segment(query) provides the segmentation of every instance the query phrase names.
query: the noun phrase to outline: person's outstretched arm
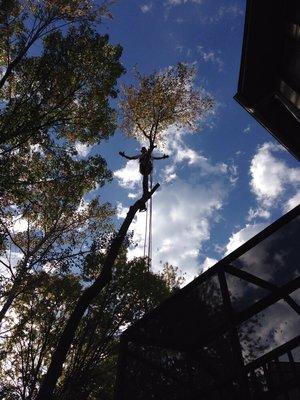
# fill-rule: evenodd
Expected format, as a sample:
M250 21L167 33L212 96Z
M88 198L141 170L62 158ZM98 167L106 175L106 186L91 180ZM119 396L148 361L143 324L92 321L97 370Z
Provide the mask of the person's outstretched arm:
M158 157L153 156L152 158L156 160L159 160L169 158L169 155L164 155L166 154L162 155L164 156Z
M139 158L139 155L133 156L128 156L123 152L120 151L119 154L120 155L125 158L130 160L134 160Z

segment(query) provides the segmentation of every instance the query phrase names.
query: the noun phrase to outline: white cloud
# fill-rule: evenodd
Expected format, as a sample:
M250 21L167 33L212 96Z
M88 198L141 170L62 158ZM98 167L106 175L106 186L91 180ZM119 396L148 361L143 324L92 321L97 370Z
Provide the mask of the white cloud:
M170 156L173 162L174 169L179 163L187 163L188 166L193 167L197 167L199 174L203 175L212 174L226 174L228 171L226 163L219 163L215 165L212 164L209 159L204 156L199 152L187 146L184 141L184 137L188 132L182 129L178 129L175 127L171 127L166 131L165 138L166 136L165 150ZM173 174L176 170L175 169L171 171Z
M75 148L77 152L80 157L85 157L89 154L93 147L93 145L90 145L79 142L76 142L75 144Z
M168 1L164 4L172 6L176 6L188 3L202 4L202 0L166 0Z
M267 221L271 216L271 210L273 206L279 199L283 201L283 210L286 212L300 203L300 190L298 189L300 182L300 168L290 168L283 160L276 156L281 154L285 151L282 146L268 142L259 147L251 162L250 169L251 180L250 185L252 192L255 194L258 204L256 208L250 208L246 219L248 222L243 228L232 234L225 248L225 255L229 254L262 230L268 225ZM262 263L263 257L260 253L258 263ZM257 220L266 220L265 222L253 222ZM252 270L254 271L253 265L251 265Z
M233 164L228 167L229 176L229 180L233 187L234 185L235 187L237 180L238 182L238 167L234 164Z
M118 170L114 171L114 175L117 179L121 187L132 190L136 188L138 183L140 183L141 179L141 176L139 172L138 161L134 160L129 160L124 167Z
M176 179L177 177L175 170L176 171L174 163L173 165L169 165L165 167L163 171L164 175L164 180L167 184L168 183Z
M205 162L208 160L206 158L201 156L194 150L190 148L186 147L181 147L183 148L178 149L175 159L176 162L181 162L186 160L187 161L189 165L197 164L201 163L201 159L202 160Z
M124 207L119 201L117 204L117 218L119 219L123 219L125 218L127 213L128 213L129 209L128 207Z
M217 11L216 15L215 15L210 18L210 22L218 22L225 18L236 18L244 15L244 12L242 8L237 5L233 5L221 6Z
M249 221L249 222L256 218L261 218L266 219L270 218L271 214L270 211L267 210L259 207L259 208L256 209L250 208L248 212L247 221Z
M204 51L203 46L199 45L197 47L197 51L199 54L202 60L206 63L210 62L211 63L216 66L217 66L219 72L222 71L224 64L224 63L220 55L220 51L205 50Z
M136 193L128 193L128 198L133 199L137 198L138 196L138 194Z
M249 123L243 130L244 133L249 133L251 130L251 126Z
M43 158L45 155L45 154L40 144L33 144L35 145L30 145L30 154L32 157L33 153L39 153Z
M228 15L232 17L236 17L244 15L244 12L242 8L241 8L237 5L228 5L226 6L221 6L218 10L218 15L221 17L225 16L223 15Z
M274 156L273 152L280 152L285 150L281 146L268 142L259 147L258 151L253 158L251 162L250 171L251 179L250 183L251 189L261 204L266 207L271 207L278 198L284 193L288 185L294 189L300 184L300 168L291 168L287 166L285 162Z
M22 260L24 256L23 253L15 251L5 251L0 257L1 262L0 265L0 274L5 278L7 278L11 277L11 270L15 268L20 261ZM5 267L5 265L10 267L9 268Z
M204 15L200 17L200 21L204 24L209 23L218 23L223 20L231 20L235 19L240 18L244 15L244 9L238 5L236 4L230 4L232 5L228 5L219 7L213 15ZM231 31L233 28L233 26L231 26Z
M213 258L208 257L207 256L202 264L202 273L204 272L213 266L218 262L218 260Z
M14 220L12 221L13 225L13 229L14 233L18 233L26 231L28 228L28 220L19 216L12 219Z
M284 207L284 211L287 212L294 208L295 207L300 204L300 191L299 191L285 203L283 209Z
M240 230L232 234L227 245L226 246L226 250L225 255L229 254L243 244L262 230L268 225L264 223L259 223L257 224L246 224L246 226Z
M82 199L78 207L77 208L76 212L79 213L81 213L87 210L89 206L89 201L88 201L84 199Z
M141 5L140 8L142 12L142 13L146 13L150 12L153 6L153 4L151 3L148 3Z
M210 225L215 214L221 207L226 193L223 187L217 184L209 185L191 185L183 180L177 179L173 184L163 188L153 197L153 267L158 269L161 261L163 263L167 261L172 264L181 268L187 275L187 280L190 280L202 270L198 259L199 251L201 252L202 243L210 239ZM133 239L137 246L130 250L130 257L138 256L142 256L143 252L146 218L146 213L139 213L136 218L131 227L134 232ZM118 216L124 216L126 211L120 205Z

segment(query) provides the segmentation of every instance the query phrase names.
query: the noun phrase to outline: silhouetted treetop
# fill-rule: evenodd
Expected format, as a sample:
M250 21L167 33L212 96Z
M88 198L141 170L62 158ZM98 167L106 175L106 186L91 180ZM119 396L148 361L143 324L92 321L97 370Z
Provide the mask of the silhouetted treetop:
M214 103L211 97L203 94L203 90L194 88L194 84L196 72L196 66L179 63L175 66L171 66L160 72L155 72L149 75L143 75L136 71L135 76L138 85L122 86L122 98L120 105L122 116L122 122L121 127L127 135L143 140L148 139L151 145L155 144L159 145L164 142L165 130L171 126L175 126L179 128L186 128L190 131L197 131L199 128L199 123L212 108Z

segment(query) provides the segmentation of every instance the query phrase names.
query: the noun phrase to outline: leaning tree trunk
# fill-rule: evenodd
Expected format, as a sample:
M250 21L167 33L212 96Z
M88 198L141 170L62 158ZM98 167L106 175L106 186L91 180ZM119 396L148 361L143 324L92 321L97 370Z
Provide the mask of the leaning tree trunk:
M12 286L4 303L0 311L0 328L2 324L4 319L7 312L18 295L19 294L18 292L23 279L26 274L27 270L24 268L17 276Z
M2 322L8 310L15 299L16 298L19 287L19 282L14 282L12 287L2 307L0 311L0 328L2 324Z
M116 236L113 240L110 246L107 254L100 274L91 286L85 290L79 298L73 311L60 338L56 349L52 357L50 365L40 389L36 400L51 400L55 387L58 379L62 371L63 364L65 361L72 342L75 336L76 330L80 323L82 316L90 304L107 284L111 281L112 275L112 268L128 231L130 225L136 213L141 207L153 194L158 188L160 184L156 184L154 188L131 206Z

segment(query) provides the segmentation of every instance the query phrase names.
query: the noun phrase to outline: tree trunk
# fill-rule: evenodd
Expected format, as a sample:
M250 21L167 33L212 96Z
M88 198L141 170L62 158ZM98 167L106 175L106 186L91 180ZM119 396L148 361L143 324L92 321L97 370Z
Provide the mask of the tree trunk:
M16 278L10 290L6 300L0 311L0 328L2 323L2 322L7 312L15 299L18 295L18 289L19 289L22 282L22 280L26 273L25 271L21 272Z
M1 90L12 73L14 69L17 65L22 59L32 44L31 41L19 54L8 66L4 74L0 80L0 88Z
M8 79L17 65L20 63L30 48L39 37L43 31L46 26L47 25L44 25L39 28L32 37L27 43L16 57L15 59L10 62L4 74L0 80L0 89L2 89Z
M50 365L40 389L36 400L51 400L58 379L62 371L63 363L65 362L68 351L75 336L75 333L78 326L84 313L90 304L105 286L110 282L112 275L112 269L119 252L132 221L136 213L142 206L153 194L158 188L160 184L156 184L152 190L131 206L124 221L119 230L116 236L111 243L100 274L91 286L85 290L79 298L75 307L60 338L56 349L52 357Z

